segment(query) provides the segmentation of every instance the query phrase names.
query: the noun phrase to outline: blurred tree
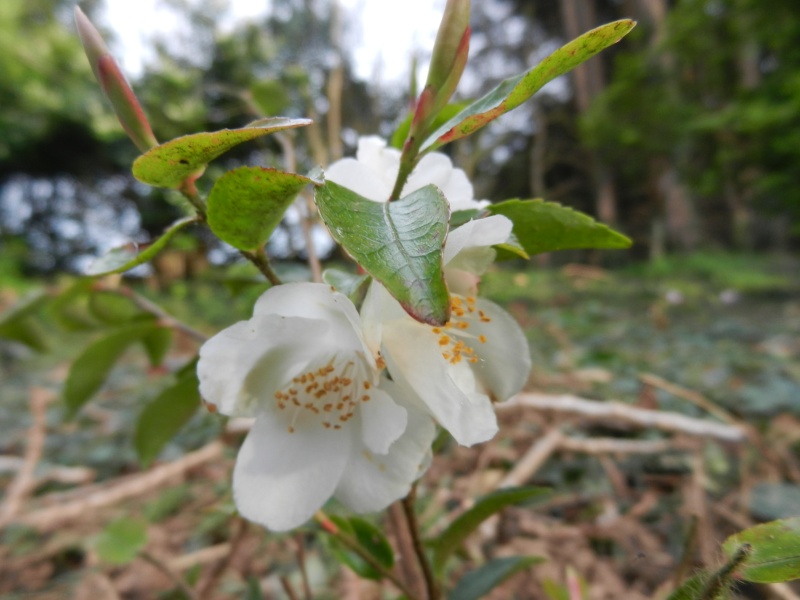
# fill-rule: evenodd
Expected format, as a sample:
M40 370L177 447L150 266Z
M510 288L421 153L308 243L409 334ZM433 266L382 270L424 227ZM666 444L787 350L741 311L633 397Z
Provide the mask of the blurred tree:
M627 2L644 20L638 44L617 58L614 81L595 103L583 122L584 139L611 159L627 195L627 204L648 207L634 211L650 222L665 219L670 243L675 247L693 248L703 236L718 243L730 242L740 248L750 248L758 241L755 214L786 207L800 214L796 191L800 182L800 85L800 53L795 42L800 34L800 5L790 0L681 0L667 12L662 1ZM778 237L774 221L760 240L772 242Z

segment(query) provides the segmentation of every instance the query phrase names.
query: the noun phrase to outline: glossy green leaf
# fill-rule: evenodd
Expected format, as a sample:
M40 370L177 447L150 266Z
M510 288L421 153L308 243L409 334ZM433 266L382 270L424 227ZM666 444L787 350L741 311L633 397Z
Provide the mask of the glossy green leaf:
M449 318L449 298L442 271L442 248L446 234L449 212L447 201L433 184L420 189L400 200L386 203L369 200L335 183L329 181L315 190L315 199L321 215L333 237L373 278L383 284L413 318L432 325L443 325Z
M505 557L491 560L477 569L468 573L462 577L448 596L449 600L478 600L515 574L526 570L533 565L544 562L544 558L536 556L515 556L513 557Z
M172 343L173 335L172 329L168 327L156 327L153 331L142 338L143 345L151 366L156 367L160 365L165 357Z
M277 131L305 126L313 122L308 119L293 119L276 117L257 121L245 127L231 130L227 129L215 132L204 132L180 137L155 147L138 158L133 164L133 174L140 181L157 187L178 188L187 178L200 176L208 163L237 145Z
M284 172L276 169L256 167L242 167L226 173L215 182L207 200L207 215L209 227L220 239L241 250L253 250L263 245L280 221L285 211L303 187L312 182L309 178L298 174Z
M195 413L200 404L199 383L193 370L178 379L175 383L164 390L155 398L145 406L137 421L134 437L134 444L140 461L144 467L148 467L165 446L189 420Z
M338 516L330 516L331 521L346 535L358 542L362 548L379 564L386 569L391 569L394 564L394 554L391 546L383 533L376 527L367 521L357 517L346 518ZM343 544L333 536L329 537L331 550L341 562L345 564L362 577L369 579L378 580L382 578L381 573L371 565L361 556Z
M635 26L635 22L631 20L620 20L602 26L585 33L554 52L535 67L523 74L504 81L492 91L466 108L435 131L422 145L422 151L434 150L445 144L469 135L503 114L512 110L527 100L548 82L569 71L607 47L617 42Z
M189 225L198 222L197 217L188 217L179 220L170 225L159 238L151 243L141 245L130 243L112 250L92 262L86 271L87 275L94 276L125 272L152 259L167 246L175 234Z
M723 543L723 551L731 559L742 545L749 544L751 548L749 555L737 572L739 577L748 581L759 583L773 583L800 579L800 516L761 524L732 535Z
M431 544L433 552L433 566L437 572L442 572L447 560L462 544L465 539L484 521L492 515L509 506L521 503L549 493L550 489L535 487L520 487L499 490L478 500L473 507L463 513L452 522Z
M504 215L513 222L513 234L527 253L531 255L560 250L587 248L610 249L629 248L632 242L629 238L596 221L589 216L559 204L540 200L521 200L515 199L487 206L489 213Z
M121 327L93 342L78 356L71 366L64 386L64 396L69 416L73 416L100 388L105 381L112 367L127 348L133 343L152 333L157 327L154 320L147 322L139 322Z
M356 307L360 307L366 295L370 283L372 279L368 274L362 274L360 275L348 273L337 269L326 269L322 274L322 278L324 282L332 286L338 291L348 297Z
M32 349L42 352L48 349L44 330L34 317L50 300L49 296L43 291L39 291L22 299L16 304L0 315L0 339L12 340L23 344Z
M126 323L137 318L140 318L146 314L141 310L131 298L113 291L103 290L98 290L90 294L88 301L88 307L93 316L102 322L107 324L118 325Z
M110 564L119 565L126 564L134 560L147 543L147 523L143 519L134 517L124 517L108 524L95 540L95 550L102 561Z

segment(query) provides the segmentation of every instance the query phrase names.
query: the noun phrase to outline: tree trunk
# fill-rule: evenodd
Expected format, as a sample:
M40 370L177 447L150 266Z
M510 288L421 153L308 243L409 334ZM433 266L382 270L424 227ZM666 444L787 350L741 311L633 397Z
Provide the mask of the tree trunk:
M617 194L612 172L602 161L596 151L589 151L589 160L591 173L596 189L595 207L597 216L603 222L613 225L617 219ZM574 68L572 75L576 106L579 114L587 111L594 97L602 91L605 85L601 61L596 57ZM560 7L565 34L568 39L573 39L596 26L595 0L561 0Z

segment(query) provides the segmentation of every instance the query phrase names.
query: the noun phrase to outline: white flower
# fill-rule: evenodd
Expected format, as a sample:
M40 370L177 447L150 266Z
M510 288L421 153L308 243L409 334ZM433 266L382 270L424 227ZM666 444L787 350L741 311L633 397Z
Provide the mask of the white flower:
M362 335L360 318L349 298L322 284L298 283L272 287L257 300L252 318L221 331L202 346L197 369L202 397L213 408L226 415L255 417L255 421L238 454L233 477L234 499L240 514L273 530L288 530L305 523L332 495L355 512L377 511L407 494L412 482L427 469L435 427L427 414L415 407L419 404L413 393L380 375L380 370Z
M524 334L511 316L492 302L475 296L479 279L496 256L492 245L505 242L511 233L512 224L507 218L498 215L469 222L449 234L443 254L445 276L451 295L451 318L445 327L432 327L412 319L378 282L372 282L361 311L368 345L375 351L380 349L393 380L413 389L439 423L448 430L460 444L470 445L491 439L498 429L491 401L504 401L520 390L527 379L531 364L529 350Z
M389 200L399 169L401 152L393 148L388 148L385 141L375 136L359 138L356 158L345 158L333 163L325 171L326 179L344 186L364 197L376 201L384 202ZM434 184L441 190L450 205L451 211L478 209L489 203L485 201L476 201L473 197L473 187L463 170L454 167L449 157L445 154L433 152L424 156L409 177L401 193L401 198L429 184Z

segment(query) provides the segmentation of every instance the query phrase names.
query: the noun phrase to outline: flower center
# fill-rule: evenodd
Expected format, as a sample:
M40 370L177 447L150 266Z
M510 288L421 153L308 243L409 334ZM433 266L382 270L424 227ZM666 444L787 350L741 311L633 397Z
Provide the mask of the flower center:
M453 295L450 302L451 306L451 318L443 327L433 327L432 332L438 336L438 343L441 349L442 356L451 364L457 364L463 360L473 364L480 361L472 345L476 341L482 344L488 340L484 334L476 335L469 331L471 325L478 322L487 323L491 321L484 311L477 308L475 297L469 296L464 298Z
M273 395L278 409L285 412L290 416L289 433L294 433L295 428L305 424L308 420L321 423L324 428L339 430L353 417L358 406L363 402L368 402L371 398L369 392L373 385L364 374L368 371L366 365L356 357L346 360L337 361L336 356L326 364L313 367L308 371L296 376L287 384Z

